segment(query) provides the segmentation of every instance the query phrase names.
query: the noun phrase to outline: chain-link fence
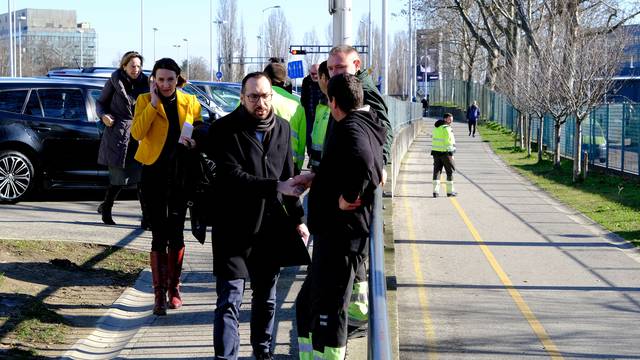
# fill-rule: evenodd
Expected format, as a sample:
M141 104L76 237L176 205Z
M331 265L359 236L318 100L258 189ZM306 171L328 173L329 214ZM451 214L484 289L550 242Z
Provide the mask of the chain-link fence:
M628 173L639 174L640 164L640 103L613 103L601 105L591 112L589 117L582 122L583 150L588 152L590 164ZM506 96L492 91L480 84L457 80L442 80L429 83L430 102L434 104L441 103L453 105L465 110L474 100L478 102L481 112L481 118L499 123L506 128L515 131L517 126L518 111L513 107ZM569 117L562 126L559 146L561 155L568 158L573 158L573 141L575 134L575 122L573 117ZM549 116L545 116L543 126L543 144L549 152L555 150L554 133L554 120ZM539 119L534 118L532 125L533 140L538 142L538 136L540 123Z
M420 119L422 116L422 107L421 103L404 101L385 95L383 98L388 107L388 114L394 134L396 133L405 125L416 119Z

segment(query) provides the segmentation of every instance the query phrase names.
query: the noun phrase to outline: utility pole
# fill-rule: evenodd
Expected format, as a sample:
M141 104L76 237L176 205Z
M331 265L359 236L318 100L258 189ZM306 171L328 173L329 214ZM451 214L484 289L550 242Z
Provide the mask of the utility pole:
M329 13L333 15L333 46L342 45L352 45L352 0L334 0L333 3L336 7L331 8Z
M387 0L383 0L382 3L382 52L383 56L382 67L382 75L381 94L387 94L388 90L388 65L389 61L387 48L388 49L387 27L388 17L388 13Z
M13 10L12 6L13 0L8 0L8 14L9 36L9 74L11 77L15 77L15 48L14 42L13 19Z
M412 0L409 0L409 57L410 55L409 64L409 69L408 73L409 77L409 101L412 101L415 93L414 85L415 73L414 59L415 57L414 51L413 30L412 4Z

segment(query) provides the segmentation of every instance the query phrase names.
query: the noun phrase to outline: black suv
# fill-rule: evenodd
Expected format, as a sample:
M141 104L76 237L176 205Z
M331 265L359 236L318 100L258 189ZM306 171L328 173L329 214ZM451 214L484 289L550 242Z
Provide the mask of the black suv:
M102 126L95 109L95 101L100 95L106 79L69 78L65 79L43 78L5 78L0 80L0 203L10 203L20 201L36 188L98 188L108 185L108 172L106 168L97 164L97 158L101 135ZM218 115L203 103L203 121L213 120Z

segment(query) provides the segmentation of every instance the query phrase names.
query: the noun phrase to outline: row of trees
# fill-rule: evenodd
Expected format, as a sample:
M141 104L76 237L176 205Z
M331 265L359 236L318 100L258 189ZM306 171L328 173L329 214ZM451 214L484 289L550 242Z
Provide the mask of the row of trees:
M461 79L469 81L480 80L488 87L506 95L519 112L517 145L531 150L531 121L538 119L542 133L542 116L549 115L554 119L555 147L554 162L558 167L560 162L559 144L562 125L571 117L575 121L573 181L582 179L581 125L613 85L612 78L619 70L629 36L623 25L640 13L638 1L568 0L421 0L414 9L428 28L442 28L443 39L453 51L445 57L450 61L441 70ZM538 157L542 156L542 143L538 141Z

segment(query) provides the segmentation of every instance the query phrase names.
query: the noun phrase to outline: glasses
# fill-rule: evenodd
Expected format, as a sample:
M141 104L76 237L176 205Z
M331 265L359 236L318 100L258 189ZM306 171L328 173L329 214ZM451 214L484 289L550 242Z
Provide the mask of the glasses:
M267 93L269 94L247 94L246 97L249 102L254 103L258 102L261 99L265 101L266 102L270 102L272 99L272 93Z

